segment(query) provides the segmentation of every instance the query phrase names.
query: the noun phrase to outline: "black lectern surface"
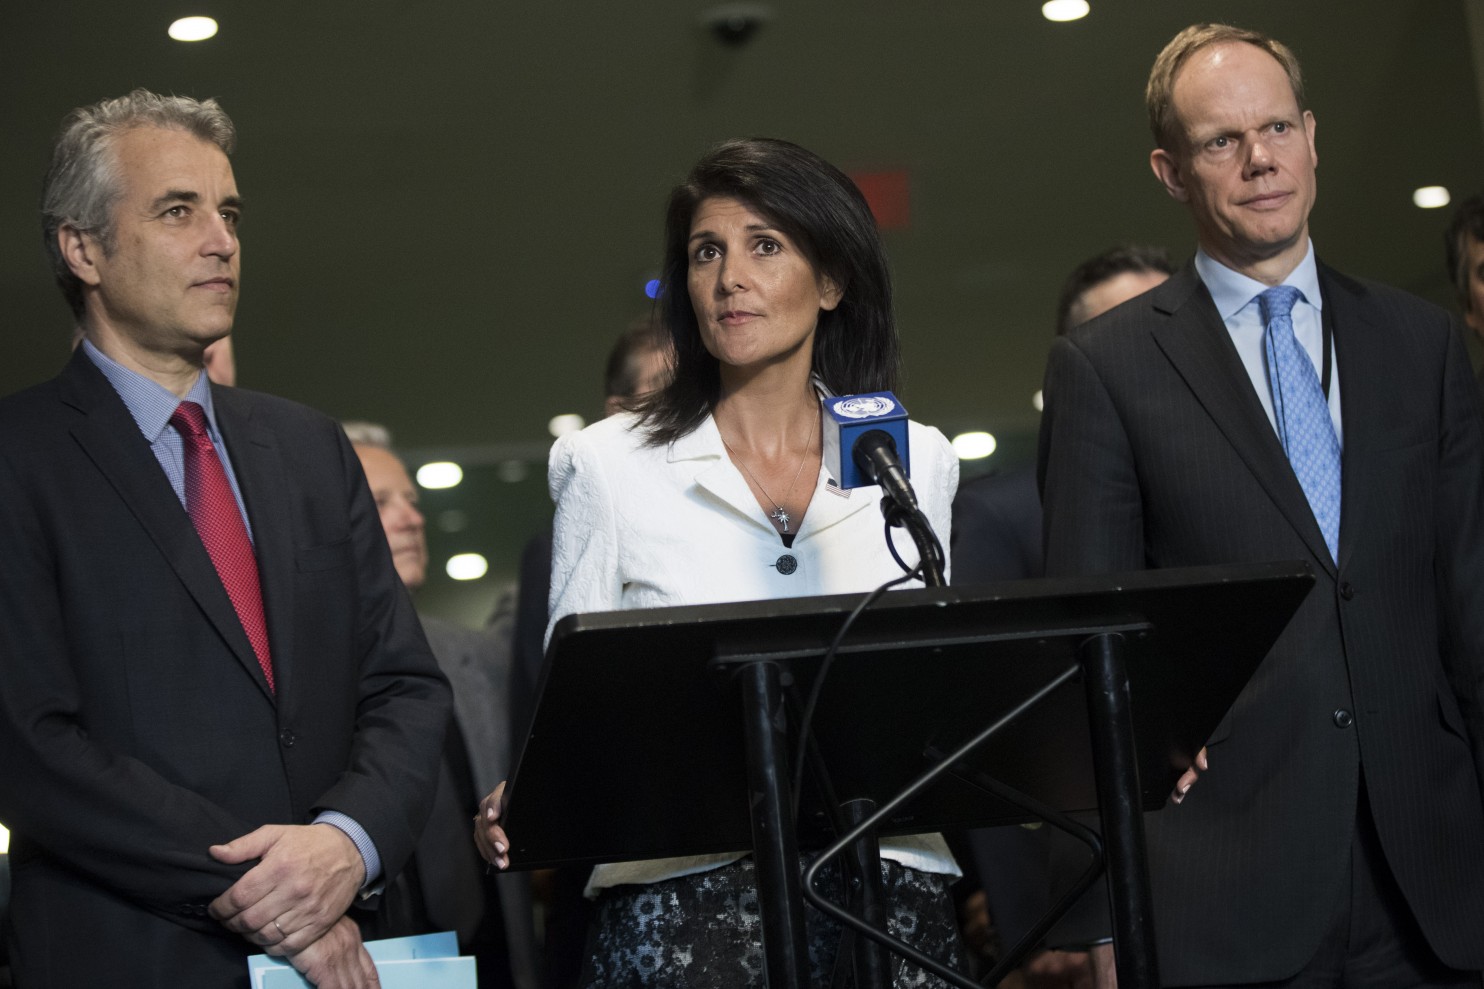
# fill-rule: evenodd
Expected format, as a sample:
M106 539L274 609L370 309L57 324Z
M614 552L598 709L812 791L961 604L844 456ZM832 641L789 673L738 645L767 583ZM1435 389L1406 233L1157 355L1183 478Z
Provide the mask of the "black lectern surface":
M1153 571L1073 580L1048 580L892 592L863 613L844 643L821 696L815 729L837 793L884 802L926 768L924 750L952 751L1077 660L1077 647L1093 629L1123 628L1144 807L1159 808L1313 584L1302 562ZM765 654L786 659L797 681L807 688L830 639L861 596L843 595L567 616L556 626L543 671L538 708L507 794L505 819L513 868L749 850L753 845L738 687L718 660ZM1088 810L1097 805L1084 688L1076 678L1001 733L970 760L970 765L1061 810ZM957 779L946 779L880 827L885 836L1024 820L1024 813ZM818 800L806 793L800 813L802 846L826 843Z

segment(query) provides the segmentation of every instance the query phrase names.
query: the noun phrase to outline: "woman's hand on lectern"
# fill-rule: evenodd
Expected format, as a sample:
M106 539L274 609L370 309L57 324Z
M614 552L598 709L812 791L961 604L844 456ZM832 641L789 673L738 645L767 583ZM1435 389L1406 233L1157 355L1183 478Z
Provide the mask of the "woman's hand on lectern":
M481 800L474 821L474 840L482 857L489 863L503 870L509 867L509 841L499 822L503 792L506 784L502 781L491 793Z
M1207 771L1208 767L1207 748L1203 746L1197 754L1193 765L1183 773L1177 782L1174 790L1171 794L1171 801L1177 804L1182 802L1186 794L1199 777L1199 773Z

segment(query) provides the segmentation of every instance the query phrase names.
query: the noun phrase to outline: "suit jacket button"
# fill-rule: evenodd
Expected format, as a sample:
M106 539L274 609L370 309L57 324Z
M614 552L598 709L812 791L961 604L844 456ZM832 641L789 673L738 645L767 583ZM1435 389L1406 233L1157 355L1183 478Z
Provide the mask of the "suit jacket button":
M1355 592L1353 587L1348 581L1340 583L1339 592L1343 600L1348 601L1352 600Z
M783 575L790 575L797 571L798 565L797 559L793 556L789 554L783 554L778 559L774 565L778 572Z
M1335 726L1342 729L1350 727L1353 723L1354 719L1352 713L1346 709L1342 708L1335 710L1332 716L1332 720Z
M285 748L292 748L296 741L296 737L292 731L285 729L279 732L280 744Z

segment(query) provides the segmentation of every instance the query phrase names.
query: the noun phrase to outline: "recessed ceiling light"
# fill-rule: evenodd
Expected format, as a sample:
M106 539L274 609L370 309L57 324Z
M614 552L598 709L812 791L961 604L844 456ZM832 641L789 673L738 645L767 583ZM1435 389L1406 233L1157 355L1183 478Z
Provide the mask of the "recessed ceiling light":
M584 428L586 424L582 416L577 414L562 414L549 419L548 428L550 435L558 438L569 433L578 431Z
M960 433L952 439L952 446L959 459L964 460L981 459L990 456L997 449L997 441L992 434L982 431Z
M1068 22L1077 20L1087 16L1090 11L1089 3L1085 0L1047 0L1042 7L1043 16L1049 21L1058 22Z
M1038 390L1032 395L1031 403L1034 409L1038 412L1044 411L1044 402L1042 390Z
M1427 209L1438 208L1448 205L1451 200L1448 190L1442 186L1424 186L1415 190L1413 194L1413 202L1417 207Z
M446 572L450 578L461 581L476 580L484 576L488 571L488 562L483 555L476 553L465 553L455 555L448 560L446 566Z
M168 30L169 36L175 40L185 42L201 41L214 37L218 31L218 24L213 18L202 16L191 16L178 19L171 24Z
M433 462L422 465L416 472L416 479L419 485L426 489L435 490L455 487L461 482L463 474L461 467L457 463L449 462Z

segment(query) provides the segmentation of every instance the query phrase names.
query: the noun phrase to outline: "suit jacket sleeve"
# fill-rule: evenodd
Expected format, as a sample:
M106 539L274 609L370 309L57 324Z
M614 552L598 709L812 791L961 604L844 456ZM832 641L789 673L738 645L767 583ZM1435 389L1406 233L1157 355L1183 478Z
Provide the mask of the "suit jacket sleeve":
M353 657L360 665L359 690L350 766L314 804L313 811L334 810L350 816L368 832L379 854L385 876L397 873L415 848L431 806L451 708L451 692L431 652L408 595L394 568L377 509L352 446L337 429L342 467L349 477L350 503L348 507L359 587L359 615Z
M620 571L618 528L613 495L600 455L588 437L580 432L566 435L555 444L550 457L549 486L556 508L553 532L550 607L547 641L556 622L565 615L616 610L622 607L623 578Z
M1132 450L1114 403L1086 354L1068 337L1058 338L1052 345L1044 389L1045 405L1039 444L1039 476L1044 514L1043 525L1047 576L1070 576L1138 570L1145 566L1142 502Z
M1448 333L1443 389L1442 434L1439 444L1440 473L1436 555L1439 562L1439 577L1447 615L1443 656L1457 702L1469 734L1476 768L1484 791L1484 422L1481 418L1479 393L1455 322Z

